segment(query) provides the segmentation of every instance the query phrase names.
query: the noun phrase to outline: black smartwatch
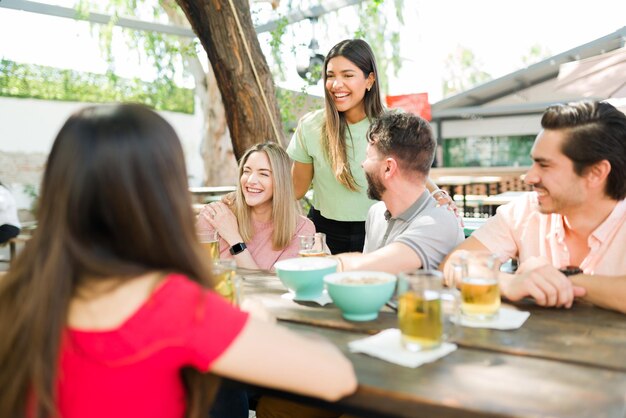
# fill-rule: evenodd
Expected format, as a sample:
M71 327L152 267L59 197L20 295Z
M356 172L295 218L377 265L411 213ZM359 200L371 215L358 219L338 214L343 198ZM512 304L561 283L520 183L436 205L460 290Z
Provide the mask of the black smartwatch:
M247 247L245 243L241 242L233 245L229 250L230 254L232 255L236 255L244 251Z
M583 270L576 266L567 266L564 268L558 270L566 276L571 276L583 273Z

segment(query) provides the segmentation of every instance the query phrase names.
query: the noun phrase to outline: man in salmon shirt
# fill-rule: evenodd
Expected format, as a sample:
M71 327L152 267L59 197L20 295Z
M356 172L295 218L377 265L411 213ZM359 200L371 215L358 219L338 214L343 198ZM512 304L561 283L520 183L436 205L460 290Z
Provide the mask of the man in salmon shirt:
M543 113L541 124L543 129L537 137L531 152L533 163L525 178L526 183L533 186L534 191L498 209L496 214L459 246L442 265L447 277L452 273L452 261L460 250L486 250L499 255L503 261L511 257L519 258L520 266L516 274L501 273L500 282L502 296L514 301L531 296L540 306L571 307L575 297L580 297L596 305L626 313L626 115L608 103L602 102L583 101L552 106Z

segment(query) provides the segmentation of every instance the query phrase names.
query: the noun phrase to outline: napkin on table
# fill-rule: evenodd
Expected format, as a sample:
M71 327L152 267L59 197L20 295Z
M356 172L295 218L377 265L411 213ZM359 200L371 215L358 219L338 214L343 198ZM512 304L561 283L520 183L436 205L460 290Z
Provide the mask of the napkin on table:
M437 348L416 352L407 351L402 345L401 340L401 334L399 329L392 328L382 331L377 334L363 339L352 341L348 345L351 352L364 353L377 358L406 367L416 368L425 363L433 362L449 354L457 349L456 344L444 343Z
M484 320L472 319L461 314L461 326L475 328L486 328L502 330L511 330L520 328L530 315L530 312L523 311L507 308L501 308L499 311L498 316L492 319Z

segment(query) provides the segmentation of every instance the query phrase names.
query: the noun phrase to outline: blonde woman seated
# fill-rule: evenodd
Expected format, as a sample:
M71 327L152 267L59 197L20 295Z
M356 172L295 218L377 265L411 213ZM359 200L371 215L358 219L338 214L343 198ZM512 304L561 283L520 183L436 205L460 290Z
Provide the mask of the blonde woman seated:
M291 176L291 162L285 151L276 143L267 142L255 145L246 151L239 164L239 181L234 202L230 207L225 202L216 202L206 205L198 215L196 226L198 232L217 230L220 236L220 258L235 258L238 267L244 268L270 270L277 260L298 256L299 247L298 235L311 235L316 231L312 222L300 214L298 204L295 198Z

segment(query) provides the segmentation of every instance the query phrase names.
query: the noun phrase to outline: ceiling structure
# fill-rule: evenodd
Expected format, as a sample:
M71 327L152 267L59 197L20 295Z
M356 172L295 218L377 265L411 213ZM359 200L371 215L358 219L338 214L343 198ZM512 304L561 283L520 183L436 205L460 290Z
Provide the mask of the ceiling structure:
M560 91L562 97L558 97L557 79L562 67L571 63L587 59L591 60L608 52L617 50L626 46L626 26L615 32L544 60L528 67L480 85L476 87L438 102L432 105L432 112L433 120L464 119L518 114L527 114L542 113L548 105L557 100L566 99L570 93L573 98L583 98L577 93L564 90ZM597 98L594 92L586 97L593 99L606 99L597 92Z
M196 36L192 29L187 27L144 21L127 17L114 17L109 14L91 12L85 13L73 8L26 0L0 0L0 8L5 8L77 20L83 20L100 24L107 24L115 18L115 25L122 27L138 30L148 31L195 38ZM289 25L290 24L309 19L316 19L323 15L337 10L346 7L358 4L365 0L331 0L304 10L295 10L285 16ZM256 33L269 32L276 29L284 19L274 20L255 26Z

